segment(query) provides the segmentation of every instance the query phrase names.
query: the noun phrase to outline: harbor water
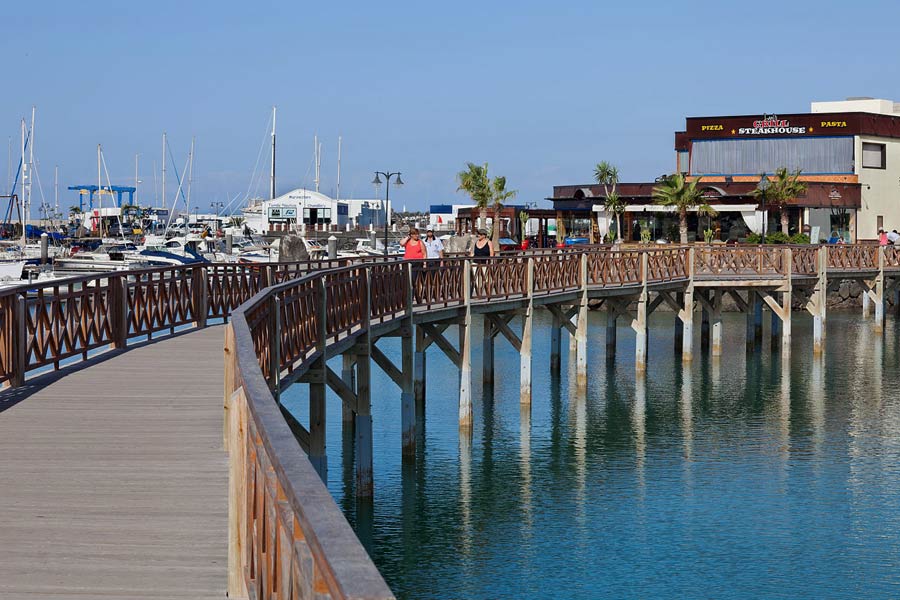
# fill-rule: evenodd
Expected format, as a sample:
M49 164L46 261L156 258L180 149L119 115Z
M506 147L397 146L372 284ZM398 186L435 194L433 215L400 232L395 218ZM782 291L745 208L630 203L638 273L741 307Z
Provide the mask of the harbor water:
M900 596L900 326L889 316L883 339L857 314L829 313L825 357L813 358L810 319L798 314L789 361L767 343L753 354L745 350L745 323L741 315L724 315L724 355L716 360L702 353L697 336L694 363L685 369L673 349L673 315L663 313L652 316L647 379L635 379L633 332L620 320L618 355L611 365L605 358L605 314L592 314L588 348L589 376L586 390L577 388L570 379L564 338L562 374L554 378L549 371L549 315L539 310L534 334L534 391L531 412L519 409L518 354L500 336L496 340L494 393L481 388L480 338L473 335L474 429L461 437L457 422L458 370L436 347L429 350L425 425L419 433L416 462L401 461L400 390L373 365L375 499L358 501L353 490L352 438L342 438L340 400L328 395L328 487L398 598L801 598L885 598ZM305 422L308 413L304 385L285 393L287 405ZM378 345L399 364L399 340L387 337Z

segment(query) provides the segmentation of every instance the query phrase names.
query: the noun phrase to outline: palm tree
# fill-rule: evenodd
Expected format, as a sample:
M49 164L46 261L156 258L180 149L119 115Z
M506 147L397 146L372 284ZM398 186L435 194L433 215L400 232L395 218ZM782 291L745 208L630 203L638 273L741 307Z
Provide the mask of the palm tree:
M472 199L480 211L479 222L479 228L484 228L487 216L487 207L492 198L492 191L490 182L488 176L488 163L480 166L468 161L466 170L458 172L457 177L459 186L457 191L465 191Z
M664 178L659 186L653 188L652 196L657 204L676 207L679 214L679 224L680 242L684 244L688 243L688 235L687 214L689 209L696 208L707 214L714 212L708 204L702 201L702 191L697 188L700 178L688 182L682 173L675 173Z
M614 214L616 218L617 237L621 242L621 215L625 212L626 202L621 200L616 190L619 179L617 168L606 161L602 161L595 166L594 173L594 178L597 183L603 185L605 196L604 207L606 211Z
M786 167L779 167L775 173L775 179L770 180L770 184L765 191L765 198L769 203L778 207L782 233L789 236L789 223L787 205L790 201L806 193L808 187L806 183L799 180L801 171L799 169L790 173ZM750 194L755 197L763 196L763 191L757 188Z
M501 213L503 203L515 197L517 193L515 190L506 190L506 177L499 176L492 179L490 188L494 211L494 222L492 230L492 246L496 252L499 248Z

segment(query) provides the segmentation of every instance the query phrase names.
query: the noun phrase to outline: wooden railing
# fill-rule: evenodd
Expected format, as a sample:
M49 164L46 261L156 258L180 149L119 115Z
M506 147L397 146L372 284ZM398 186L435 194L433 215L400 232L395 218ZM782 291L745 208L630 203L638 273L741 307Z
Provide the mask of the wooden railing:
M694 274L699 278L707 277L724 278L742 278L768 276L777 277L783 275L785 271L783 262L784 246L698 246L695 250Z
M828 247L828 269L851 271L864 271L878 268L878 258L879 246L873 245L834 245Z

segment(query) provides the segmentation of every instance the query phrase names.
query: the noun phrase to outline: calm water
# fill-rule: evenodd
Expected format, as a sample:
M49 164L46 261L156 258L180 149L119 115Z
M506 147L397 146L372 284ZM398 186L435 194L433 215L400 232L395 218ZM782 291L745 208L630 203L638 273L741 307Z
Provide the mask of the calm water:
M890 318L883 341L856 315L829 314L826 357L816 362L811 351L811 318L796 314L791 364L769 351L748 355L744 348L744 320L737 315L725 317L725 356L715 362L697 352L693 366L686 372L673 352L672 315L655 315L651 322L649 367L645 383L635 382L632 331L621 326L616 367L605 366L604 314L591 314L588 388L580 393L570 382L563 343L563 375L555 380L548 374L549 317L540 310L535 342L533 407L530 416L521 414L518 398L518 356L503 339L496 340L496 382L493 396L481 392L480 368L475 369L475 425L471 439L460 437L457 424L458 371L437 349L429 350L426 421L414 466L401 463L399 390L374 367L375 501L359 503L354 497L352 463L343 460L339 400L330 395L328 418L329 488L399 598L800 598L900 597L900 389L898 371L900 327ZM306 421L306 386L297 386L288 402ZM399 340L388 338L378 345L397 357ZM474 335L473 365L480 367L480 342Z

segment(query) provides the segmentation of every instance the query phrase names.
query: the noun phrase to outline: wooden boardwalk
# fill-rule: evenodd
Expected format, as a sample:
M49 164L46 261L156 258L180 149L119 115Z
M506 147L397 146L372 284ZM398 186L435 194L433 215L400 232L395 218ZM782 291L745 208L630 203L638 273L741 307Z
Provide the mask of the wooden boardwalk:
M30 379L24 387L0 393L0 598L223 598L226 590L227 532L227 459L222 442L223 327L216 326L166 338L64 371Z

